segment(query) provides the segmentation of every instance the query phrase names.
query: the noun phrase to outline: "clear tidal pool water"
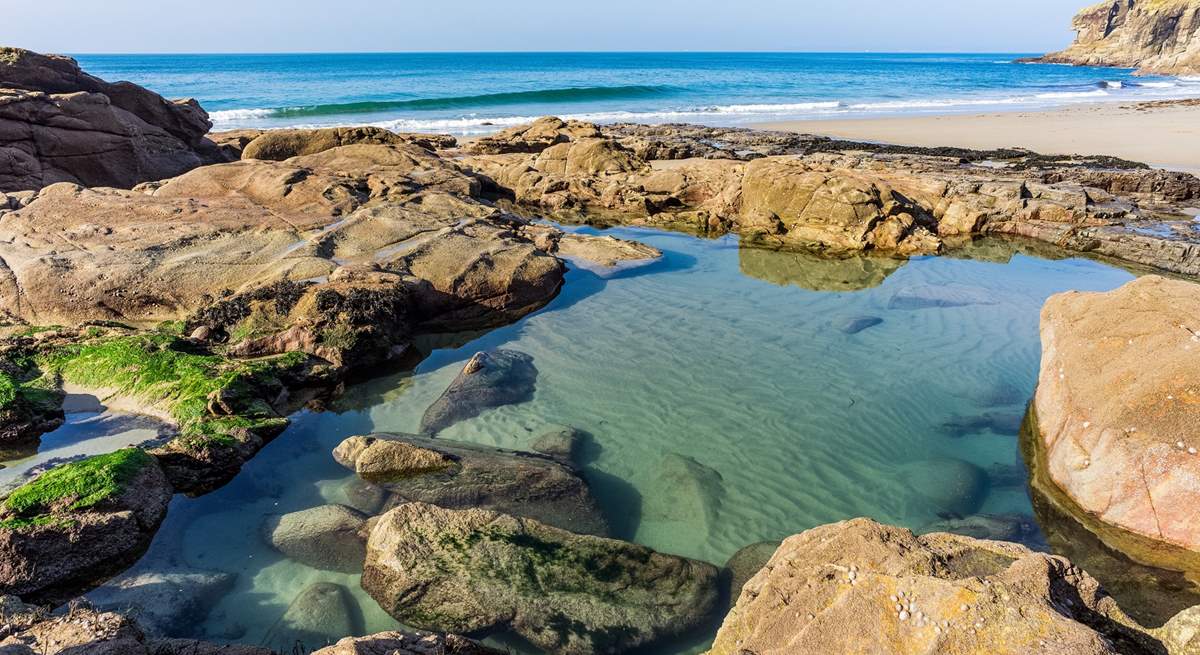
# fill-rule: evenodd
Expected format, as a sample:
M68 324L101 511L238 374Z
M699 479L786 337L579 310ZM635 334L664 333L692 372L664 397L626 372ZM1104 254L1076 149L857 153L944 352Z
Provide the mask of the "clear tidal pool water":
M622 227L606 233L655 245L666 253L662 261L605 278L573 267L561 295L546 308L512 325L433 351L415 370L352 386L327 412L299 412L288 430L265 448L228 486L201 498L176 497L152 547L133 571L196 569L237 574L232 587L205 616L196 616L188 635L260 644L300 591L318 580L343 584L353 597L355 628L368 633L397 627L358 586L357 576L315 570L282 557L263 542L260 527L268 516L345 500L342 487L351 477L329 454L344 437L376 431L416 432L422 414L476 351L501 347L530 353L540 374L533 400L492 410L448 429L438 437L523 450L554 426L571 426L591 434L584 471L620 538L721 565L737 550L754 542L779 539L825 523L863 515L920 530L950 515L1032 513L1018 450L1017 425L1034 390L1040 354L1038 315L1046 297L1064 290L1110 290L1134 277L1125 270L1087 259L1043 259L1007 242L983 242L958 257L915 258L907 262L874 259L822 260L810 255L739 248L736 237L707 240L676 233ZM710 634L654 652L690 653L702 650ZM858 316L883 320L852 335L839 328ZM984 484L963 483L980 469L989 473Z

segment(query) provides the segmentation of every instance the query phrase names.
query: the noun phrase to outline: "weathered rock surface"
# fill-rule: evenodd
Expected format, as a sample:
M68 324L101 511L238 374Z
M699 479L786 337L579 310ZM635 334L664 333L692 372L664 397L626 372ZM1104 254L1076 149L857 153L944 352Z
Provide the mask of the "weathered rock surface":
M607 526L585 481L574 469L553 457L408 435L379 434L346 438L333 452L336 460L365 479L393 492L392 502L417 501L454 509L477 507L530 518L564 529L585 534L606 535Z
M522 228L521 233L531 239L539 248L567 260L580 267L588 269L602 276L608 276L615 273L649 264L662 258L663 253L655 248L636 242L619 239L609 236L598 236L574 233L566 233L546 225L530 225Z
M536 522L478 509L448 510L421 503L407 503L380 517L368 542L368 559L362 580L363 588L395 619L420 628L466 633L489 629L509 629L552 653L617 653L684 632L701 624L716 605L718 597L717 569L709 564L658 553L634 544L565 532Z
M1200 501L1200 442L1196 429L1200 420L1200 285L1147 275L1108 293L1067 292L1050 298L1043 308L1041 323L1043 358L1034 404L1039 468L1080 508L1103 523L1144 538L1191 551L1200 551L1200 529L1195 520L1195 509Z
M1171 76L1200 74L1200 3L1195 0L1105 0L1080 11L1073 19L1073 27L1077 33L1074 43L1066 49L1031 60L1046 63L1064 63L1089 66L1109 66L1138 69L1141 73Z
M87 595L87 600L98 609L122 613L134 617L145 633L155 637L181 637L190 633L233 586L236 576L225 572L190 570L126 573L111 580Z
M250 646L234 645L221 645L187 639L160 639L148 638L133 619L114 612L101 612L85 607L77 607L64 614L49 617L44 610L22 603L13 596L2 596L0 600L0 652L4 655L275 655L274 651Z
M726 618L710 653L720 655L752 652L761 654L892 653L986 653L997 655L1042 652L1081 654L1129 655L1165 652L1158 633L1151 635L1126 616L1089 575L1062 558L1036 553L1017 545L943 534L916 537L906 530L880 525L865 518L815 528L785 540L766 567L746 584L735 607Z
M473 641L456 635L416 632L404 632L394 631L375 634L364 637L348 637L331 646L316 651L311 655L503 655L500 651L483 646Z
M308 652L334 643L346 636L355 636L362 633L360 622L351 608L353 602L346 587L333 583L320 582L310 585L300 592L279 620L267 633L262 645L280 652Z
M600 136L599 130L595 125L579 121L564 121L555 117L543 117L528 125L518 126L479 139L469 144L468 149L472 152L480 154L525 153L538 153L552 146L569 142L582 138L595 138Z
M530 355L512 350L496 350L476 353L468 362L439 398L426 409L420 424L420 429L423 434L433 435L457 423L474 417L489 409L531 400L536 388L537 370Z
M830 255L866 252L895 255L943 252L978 234L1016 235L1182 273L1200 273L1199 234L1183 210L1200 195L1200 180L1189 174L1150 170L1142 164L1103 157L1045 156L1018 150L977 151L949 148L918 148L837 141L814 136L678 125L656 126L619 125L578 136L559 128L544 149L495 148L464 158L463 163L494 181L498 192L542 213L553 212L615 222L690 228L707 233L738 232L760 246L811 248Z
M317 569L355 573L360 571L365 554L364 538L359 534L366 520L366 516L357 510L341 505L325 505L269 518L263 523L263 538L275 549L292 559Z
M223 160L220 150L204 137L211 125L204 110L193 100L171 102L130 82L109 83L82 72L74 60L60 56L46 56L15 48L0 48L0 192L41 188L57 182L71 182L91 186L112 186L128 188L140 182L173 177L198 166Z
M391 145L411 144L430 150L454 147L457 141L453 136L409 133L396 133L377 127L363 126L359 127L341 127L310 129L268 130L249 141L241 148L241 158L281 161L298 156L314 154L340 146L360 144Z
M59 604L128 566L144 552L165 515L173 491L154 457L142 455L128 460L128 466L119 472L115 490L106 496L90 490L85 497L70 487L47 499L41 504L15 509L10 495L0 512L0 589L0 593L15 595L28 602ZM61 468L44 473L42 477L61 474Z

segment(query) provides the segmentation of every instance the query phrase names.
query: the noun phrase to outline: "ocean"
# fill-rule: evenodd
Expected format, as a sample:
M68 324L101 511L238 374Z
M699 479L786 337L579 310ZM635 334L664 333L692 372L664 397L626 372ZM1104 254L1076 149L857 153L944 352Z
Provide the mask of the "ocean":
M1079 103L1200 97L1200 78L1134 77L1132 70L1013 63L1021 54L733 53L374 53L358 54L75 55L86 70L105 79L134 81L169 97L196 97L210 113L216 129L374 124L398 131L423 131L471 134L487 132L549 114L598 122L686 122L727 126L766 121L1032 109Z

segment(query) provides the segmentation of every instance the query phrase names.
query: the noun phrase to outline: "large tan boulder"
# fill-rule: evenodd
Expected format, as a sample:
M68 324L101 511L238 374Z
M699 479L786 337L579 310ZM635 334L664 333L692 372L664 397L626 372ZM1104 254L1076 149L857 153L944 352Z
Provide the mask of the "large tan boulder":
M540 152L554 145L566 143L582 138L594 138L602 136L596 125L580 121L570 120L566 121L552 116L538 118L532 124L516 126L476 140L468 145L468 150L477 154L530 153Z
M1068 292L1048 299L1040 318L1043 353L1039 382L1033 407L1036 417L1034 445L1046 476L1083 512L1105 524L1146 539L1192 551L1200 551L1200 529L1194 510L1200 503L1200 339L1200 285L1148 275L1107 293Z
M1143 73L1161 75L1200 75L1200 0L1105 0L1081 10L1074 18L1072 25L1077 34L1074 42L1067 49L1033 60L1048 63L1067 63L1079 65L1136 68Z
M1089 575L1065 559L1031 551L1019 545L945 534L917 536L906 530L859 519L814 528L785 540L765 567L745 584L735 606L719 631L709 655L826 655L834 653L981 655L1024 655L1028 653L1051 653L1067 655L1132 655L1164 652L1160 638L1147 633L1125 615Z
M193 100L173 102L129 82L109 83L84 73L73 59L55 55L47 56L16 48L0 48L0 192L39 188L58 182L71 182L89 186L113 186L127 188L144 181L171 177L203 164L223 160L223 153L204 137L211 125L204 110Z

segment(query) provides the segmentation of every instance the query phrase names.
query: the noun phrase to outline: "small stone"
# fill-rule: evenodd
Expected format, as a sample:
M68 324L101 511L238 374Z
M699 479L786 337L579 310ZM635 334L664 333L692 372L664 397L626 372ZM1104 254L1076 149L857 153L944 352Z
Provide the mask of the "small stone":
M900 621L907 621L910 615L908 611L903 610L899 613L898 617Z

